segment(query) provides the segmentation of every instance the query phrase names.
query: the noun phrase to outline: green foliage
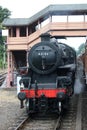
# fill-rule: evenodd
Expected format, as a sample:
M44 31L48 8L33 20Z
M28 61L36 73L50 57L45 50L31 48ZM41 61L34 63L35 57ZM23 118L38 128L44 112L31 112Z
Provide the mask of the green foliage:
M3 60L4 62L4 57L3 57L5 53L5 57L6 55L6 50L4 46L6 46L4 44L0 44L0 68L3 68L3 63L4 65Z
M83 42L79 47L77 53L77 55L79 55L85 51L85 44Z
M4 58L3 57L6 53L5 45L4 44L6 40L6 37L0 36L0 68L3 68L3 63L4 65L3 60ZM5 18L9 18L10 14L11 16L11 11L10 11L6 8L2 8L2 6L0 6L0 30L4 29L4 26L3 28L2 23Z
M1 35L0 37L0 45L2 45L4 41L3 37Z
M2 8L0 5L0 23L2 23L4 19L9 17L11 14L11 12L6 8Z

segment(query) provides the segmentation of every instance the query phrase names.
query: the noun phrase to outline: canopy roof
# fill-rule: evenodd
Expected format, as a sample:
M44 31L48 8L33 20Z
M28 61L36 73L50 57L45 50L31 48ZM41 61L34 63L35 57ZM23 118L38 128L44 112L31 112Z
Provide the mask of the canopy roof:
M3 21L3 25L7 27L8 26L22 26L31 25L29 24L35 23L39 20L42 21L49 17L50 14L51 16L54 15L82 15L87 14L87 4L66 4L62 5L64 4L60 4L58 5L50 5L34 15L32 17L28 18L10 18L6 19Z

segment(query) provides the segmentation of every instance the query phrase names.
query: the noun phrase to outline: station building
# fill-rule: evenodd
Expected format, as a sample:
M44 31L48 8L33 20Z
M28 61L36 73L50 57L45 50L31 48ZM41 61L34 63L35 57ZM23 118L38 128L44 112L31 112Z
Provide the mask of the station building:
M87 36L87 4L66 4L64 5L50 5L34 15L32 17L28 18L10 18L6 19L3 21L3 25L8 29L9 34L7 38L7 53L8 71L8 76L7 85L8 87L13 84L14 84L14 75L13 77L14 70L18 71L19 69L19 67L28 66L28 55L29 51L34 44L36 44L41 41L40 36L42 34L48 32L53 36L57 36L70 37L70 36L77 37Z

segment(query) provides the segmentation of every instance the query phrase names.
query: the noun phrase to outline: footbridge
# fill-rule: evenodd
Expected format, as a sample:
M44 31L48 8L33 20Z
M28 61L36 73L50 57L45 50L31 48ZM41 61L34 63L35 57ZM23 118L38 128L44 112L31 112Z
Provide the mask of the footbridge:
M6 19L3 21L3 25L7 28L9 33L7 39L7 44L8 68L8 86L14 81L13 76L9 76L12 75L13 75L13 71L16 67L17 70L20 66L24 66L28 64L27 55L28 57L28 50L35 44L37 44L37 42L41 41L40 36L42 34L46 32L48 32L53 36L57 36L72 37L70 36L77 37L86 37L87 35L87 4L66 4L64 5L50 5L34 15L32 17L28 18L12 18Z

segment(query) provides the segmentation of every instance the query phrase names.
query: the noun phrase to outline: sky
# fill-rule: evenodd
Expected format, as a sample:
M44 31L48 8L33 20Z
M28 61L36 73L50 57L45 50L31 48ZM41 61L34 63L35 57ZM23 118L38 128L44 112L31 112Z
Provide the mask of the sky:
M49 5L52 4L84 4L86 3L87 5L87 0L0 0L0 6L3 6L1 7L6 8L10 10L11 12L11 18L28 18L35 14L39 11L43 9ZM71 46L76 48L77 50L78 48L78 46L82 43L84 43L85 39L86 38L78 38L80 39L75 38L73 40L73 44ZM71 38L67 39L69 44L70 44L70 43L72 39L73 38L69 39ZM77 39L77 43L76 40Z
M0 0L0 7L1 5L4 9L5 7L8 8L11 12L12 16L10 17L15 18L28 18L44 8L51 4L82 4L87 3L87 0Z

